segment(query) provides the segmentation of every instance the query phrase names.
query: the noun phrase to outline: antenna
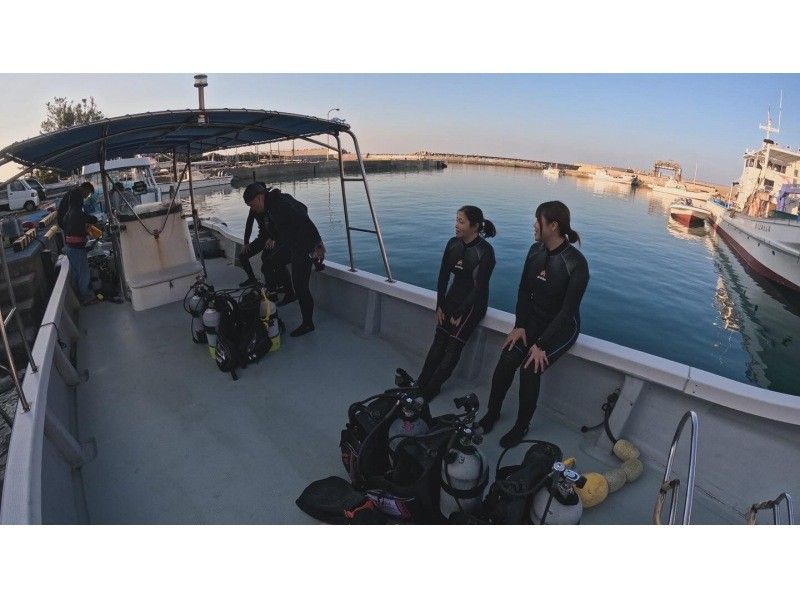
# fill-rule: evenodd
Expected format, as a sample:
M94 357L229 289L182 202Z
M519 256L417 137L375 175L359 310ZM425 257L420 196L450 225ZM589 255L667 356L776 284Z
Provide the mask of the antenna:
M769 140L770 138L770 133L780 133L780 122L782 110L782 89L780 93L779 112L779 116L778 123L777 127L773 127L772 124L770 107L768 107L768 116L766 125L760 124L758 128L766 132L766 139Z

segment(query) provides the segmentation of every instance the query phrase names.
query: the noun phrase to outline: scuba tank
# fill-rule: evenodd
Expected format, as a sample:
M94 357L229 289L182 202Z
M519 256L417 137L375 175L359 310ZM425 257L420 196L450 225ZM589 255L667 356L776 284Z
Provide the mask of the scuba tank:
M583 505L574 487L582 488L587 479L573 470L569 469L561 462L555 462L549 480L545 485L534 497L531 507L530 514L531 521L536 524L565 525L579 524L583 510Z
M425 406L425 401L421 396L413 397L408 395L404 395L399 404L400 414L392 423L388 429L389 449L390 462L393 461L393 456L397 448L405 437L423 435L429 431L429 426L421 417L423 407Z
M454 513L461 512L468 514L478 513L482 507L482 495L488 480L488 466L477 446L482 440L482 436L475 432L474 416L478 409L478 401L474 393L455 400L456 406L467 410L467 423L460 425L452 437L442 461L441 472L440 509L442 516L447 519Z
M192 317L191 328L192 337L193 341L199 344L205 344L207 341L206 333L202 318L202 312L204 302L204 298L194 293L188 300L188 311L192 314L199 314L201 317L194 316Z
M272 343L271 345L270 352L277 351L281 347L280 326L276 306L270 299L263 288L261 290L261 299L259 309L259 315L261 323Z
M203 313L202 318L202 322L205 332L208 344L210 354L212 359L216 359L216 350L218 333L218 329L220 321L220 314L214 307L212 303Z

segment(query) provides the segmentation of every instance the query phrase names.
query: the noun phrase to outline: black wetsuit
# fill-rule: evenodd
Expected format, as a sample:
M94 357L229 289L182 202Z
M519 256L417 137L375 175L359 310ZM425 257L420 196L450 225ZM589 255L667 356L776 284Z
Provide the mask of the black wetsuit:
M525 328L528 346L520 341L509 350L503 350L493 376L488 408L488 417L493 420L498 419L502 403L518 368L520 372L519 398L520 402L516 426L523 428L527 427L534 413L538 399L541 373L534 373L534 363L525 369L521 367L526 360L529 348L534 344L544 351L551 367L558 358L567 352L577 339L580 329L579 306L589 280L588 264L582 252L565 240L559 247L549 252L541 241L532 246L526 259L518 291L515 328Z
M290 260L288 248L277 242L271 249L266 246L268 240L275 240L276 236L265 213L258 213L251 209L246 220L244 236L244 244L248 246L246 250L242 250L239 256L240 264L245 271L249 279L256 279L249 261L254 256L261 252L261 269L267 288L274 291L282 286L290 296L294 294L287 266ZM258 233L255 240L250 243L254 222L258 227Z
M496 262L493 248L484 238L478 237L468 244L455 237L448 241L441 263L437 286L437 307L444 312L444 321L437 328L423 368L418 378L418 385L427 401L434 398L439 392L443 383L449 378L458 362L464 344L485 314L488 306L489 281ZM458 324L451 323L451 318L458 319ZM448 286L451 273L453 277L452 285Z
M270 222L274 225L278 244L287 248L292 269L292 282L300 307L304 324L312 324L314 303L309 287L309 282L312 265L311 253L322 243L319 231L309 217L307 207L288 194L282 193L277 189L273 189L268 192L266 200L266 211Z

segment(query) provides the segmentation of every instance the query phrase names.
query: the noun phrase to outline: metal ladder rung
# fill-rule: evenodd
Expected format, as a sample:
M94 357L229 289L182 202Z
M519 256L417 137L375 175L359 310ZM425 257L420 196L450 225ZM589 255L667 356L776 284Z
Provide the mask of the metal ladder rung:
M348 227L347 226L348 230L355 231L363 232L377 235L377 231L376 230L366 229L355 227Z
M341 179L345 182L365 182L365 180L366 179L362 178L345 177Z

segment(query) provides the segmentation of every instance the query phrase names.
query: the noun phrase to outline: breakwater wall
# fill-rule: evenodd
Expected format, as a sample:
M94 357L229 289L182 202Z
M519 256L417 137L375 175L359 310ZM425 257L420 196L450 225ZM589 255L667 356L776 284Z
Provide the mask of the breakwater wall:
M245 184L255 180L266 181L275 181L292 180L322 176L338 176L338 160L332 159L327 161L307 162L290 162L271 164L247 165L232 168L228 172L234 177L233 184ZM438 169L447 167L444 161L433 159L405 159L401 157L383 158L374 158L368 155L364 161L365 169L368 175L381 172L428 170ZM360 174L358 164L355 159L345 159L344 164L345 174L355 176Z

